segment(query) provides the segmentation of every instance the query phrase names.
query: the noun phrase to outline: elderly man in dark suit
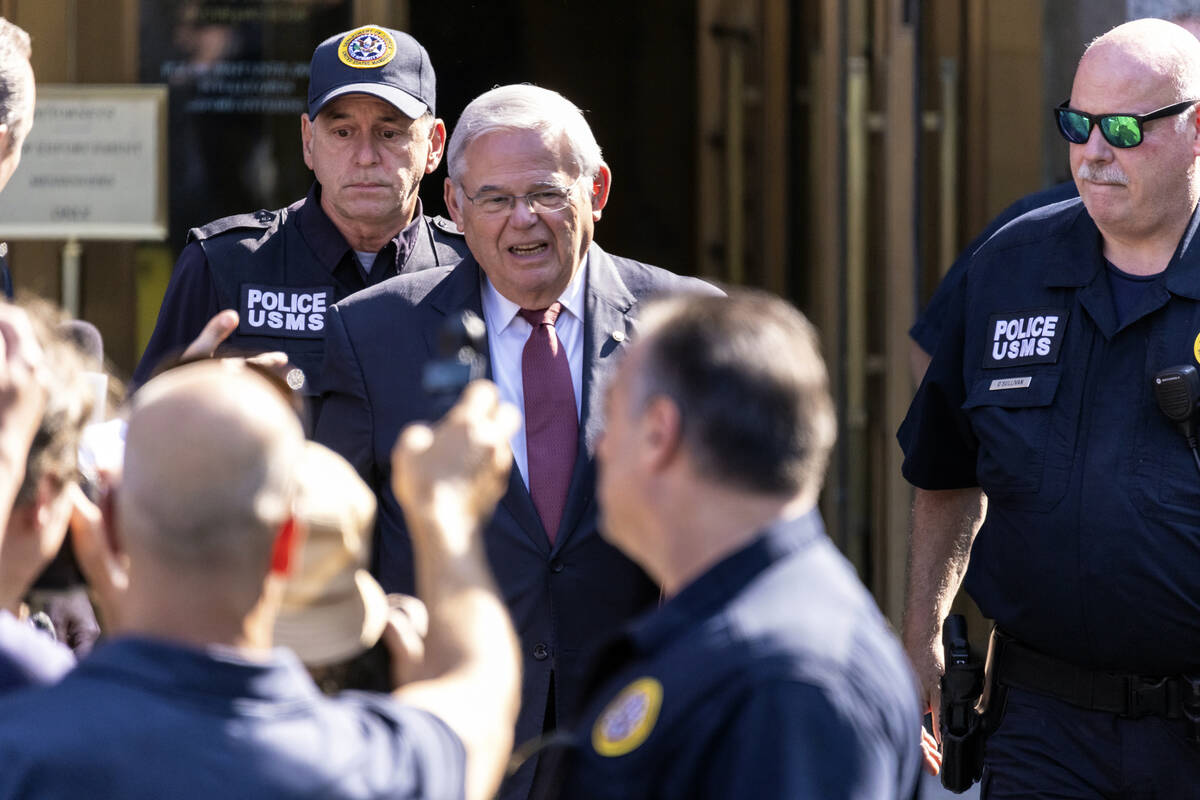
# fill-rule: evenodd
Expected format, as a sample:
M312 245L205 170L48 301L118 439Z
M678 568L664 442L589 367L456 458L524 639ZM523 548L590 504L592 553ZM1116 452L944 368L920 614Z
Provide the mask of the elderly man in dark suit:
M451 138L445 196L452 219L464 233L472 254L457 265L398 277L335 305L328 321L322 408L315 437L346 457L375 489L381 501L374 566L387 591L413 590L412 553L400 510L389 488L389 451L404 424L436 414L420 387L423 367L435 356L437 335L447 317L469 309L485 319L490 376L505 399L524 411L524 425L512 438L515 464L509 488L484 536L490 560L521 638L524 660L523 702L515 733L518 743L538 736L575 714L583 687L583 652L605 633L656 601L658 590L642 571L597 535L593 451L602 424L600 395L604 380L636 326L639 303L652 295L682 291L717 291L702 282L606 253L591 240L608 198L612 175L580 110L557 93L525 84L495 88L467 105ZM502 788L505 800L538 796L539 756L535 755Z

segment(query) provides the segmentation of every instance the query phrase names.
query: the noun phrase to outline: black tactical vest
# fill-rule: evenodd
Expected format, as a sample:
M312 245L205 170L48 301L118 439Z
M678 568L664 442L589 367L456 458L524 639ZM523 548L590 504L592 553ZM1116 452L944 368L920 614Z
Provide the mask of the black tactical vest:
M311 395L319 384L316 380L323 357L324 326L330 306L363 287L348 285L320 262L301 236L295 216L299 203L287 208L226 217L190 231L187 240L198 242L204 251L222 308L238 309L240 324L222 348L231 351L284 351L300 373L291 372L287 378L292 387ZM468 252L464 238L451 221L441 218L422 217L416 243L399 270L404 273L459 262Z

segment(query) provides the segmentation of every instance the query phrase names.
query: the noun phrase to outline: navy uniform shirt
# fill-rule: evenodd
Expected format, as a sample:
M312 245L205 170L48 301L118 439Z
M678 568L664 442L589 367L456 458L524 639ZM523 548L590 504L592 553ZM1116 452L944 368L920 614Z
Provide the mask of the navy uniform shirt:
M987 515L971 552L966 587L985 615L1031 646L1079 666L1155 674L1172 674L1200 666L1200 474L1183 436L1159 411L1152 388L1153 375L1164 368L1197 363L1200 351L1200 244L1194 240L1199 216L1194 216L1166 270L1147 286L1119 323L1098 230L1079 199L1032 211L997 233L977 252L961 286L947 328L898 436L906 455L902 472L913 485L930 490L982 487L988 497Z
M673 798L837 799L914 798L919 776L919 713L913 678L899 646L866 590L824 533L816 511L802 517L774 525L752 543L711 568L661 608L635 621L597 660L599 685L568 755L562 798Z
M282 350L307 373L309 387L313 386L322 355L323 317L335 302L395 275L458 262L467 252L465 240L448 219L424 217L419 198L413 221L380 250L369 273L363 269L354 252L320 205L320 185L314 183L306 198L278 211L264 211L225 218L189 232L189 242L179 257L163 300L154 332L132 377L135 385L146 382L163 359L183 352L216 312L230 307L240 311L242 319L228 344L247 351ZM266 324L265 316L281 310L297 312L305 324L294 331ZM214 250L222 254L214 261L209 254Z
M427 798L434 800L462 797L465 756L461 742L444 723L429 713L403 706L387 695L350 691L336 698L323 697L292 653L277 649L266 662L247 661L227 651L190 649L158 641L128 638L101 645L57 686L12 694L0 699L0 798L120 798L130 800L241 798Z

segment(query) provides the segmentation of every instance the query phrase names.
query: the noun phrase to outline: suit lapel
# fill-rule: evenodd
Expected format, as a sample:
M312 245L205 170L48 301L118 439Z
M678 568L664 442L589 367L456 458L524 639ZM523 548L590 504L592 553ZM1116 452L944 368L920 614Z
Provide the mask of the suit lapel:
M585 298L581 417L577 457L563 515L554 548L557 552L570 537L594 498L595 471L594 456L596 442L603 428L603 396L606 380L631 333L633 321L630 312L636 300L625 285L612 258L593 242L589 250Z
M437 358L437 339L443 321L447 316L466 310L471 310L483 318L479 267L473 256L469 255L455 267L430 300L430 305L434 313L424 329L428 351L432 358ZM511 515L529 539L544 553L549 553L549 542L529 492L514 460L511 470L508 489L500 503ZM492 368L486 337L484 345L488 379L492 379Z
M432 312L426 324L422 326L428 352L431 358L438 357L438 338L444 321L447 316L466 310L471 311L483 318L479 271L478 263L469 255L453 268L449 274L431 293L429 299L429 306ZM487 356L488 343L485 337L483 356ZM488 358L488 377L491 375L490 358Z

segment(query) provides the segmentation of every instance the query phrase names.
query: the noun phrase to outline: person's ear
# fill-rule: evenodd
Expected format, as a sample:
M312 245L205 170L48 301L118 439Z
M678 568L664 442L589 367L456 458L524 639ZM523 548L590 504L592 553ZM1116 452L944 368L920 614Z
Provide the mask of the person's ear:
M285 578L290 576L298 558L302 537L302 528L294 517L290 517L278 527L272 550L270 571L274 575Z
M641 438L644 449L647 467L656 472L663 470L673 461L679 451L682 433L681 416L678 406L668 397L660 395L652 398L647 405L638 423L641 430Z
M302 151L305 164L311 171L313 168L312 151L313 126L306 112L300 116L301 124Z
M465 231L463 212L459 198L459 192L453 181L448 176L444 181L444 203L451 218L456 224L457 228L460 232Z
M430 147L426 158L425 173L430 174L436 170L443 158L446 139L446 130L443 120L439 119L434 120L433 128L430 133Z
M591 188L592 214L594 221L599 221L603 209L607 203L611 186L612 176L611 171L607 165L602 164L592 182Z
M1192 113L1193 115L1193 122L1192 131L1194 136L1193 141L1193 151L1194 157L1200 157L1200 105L1193 107Z

